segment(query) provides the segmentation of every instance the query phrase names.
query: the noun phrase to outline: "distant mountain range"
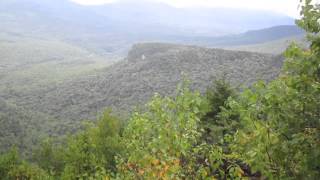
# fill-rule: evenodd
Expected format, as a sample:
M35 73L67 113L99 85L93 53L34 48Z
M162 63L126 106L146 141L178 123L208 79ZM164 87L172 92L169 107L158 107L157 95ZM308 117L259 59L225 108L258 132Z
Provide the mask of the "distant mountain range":
M127 26L131 30L139 30L141 34L145 32L152 34L155 33L171 35L178 35L195 36L199 35L206 36L213 36L244 32L253 29L258 29L281 25L294 25L294 19L284 15L266 11L261 11L244 9L220 8L175 8L164 4L139 1L133 2L118 2L101 6L96 6L90 7L91 10L109 19Z
M252 31L246 34L234 37L215 38L218 36L242 33L248 31L266 28L283 25L294 25L294 20L288 16L271 12L240 9L212 8L214 9L204 8L200 9L176 8L164 4L139 1L134 3L125 1L99 6L82 6L67 0L0 0L0 25L1 33L5 33L17 36L26 36L36 38L53 38L65 41L103 55L118 54L124 55L128 51L132 44L143 41L145 42L156 41L182 43L195 42L199 42L199 45L203 44L216 45L242 44L251 43L256 39L261 37L257 34L251 37L256 32ZM287 26L287 29L281 26L279 31L287 31L292 26ZM294 26L292 32L296 32ZM266 36L264 40L269 40ZM287 36L292 35L289 32ZM250 36L250 40L246 38Z
M287 49L290 44L295 43L301 47L305 49L310 45L305 36L305 34L301 35L299 35L287 37L271 41L268 41L260 43L244 45L234 46L229 46L223 47L224 49L233 50L243 51L254 52L266 53L273 54L281 54Z
M268 28L261 29L248 31L244 33L233 35L225 36L210 38L211 37L198 38L202 43L207 41L207 45L212 46L220 47L227 46L233 46L244 45L257 44L272 41L278 40L280 39L293 37L297 36L301 36L305 35L304 31L300 28L294 25L283 25L279 26L276 26Z
M243 9L211 8L175 8L165 4L139 1L133 2L122 1L100 6L82 6L66 0L2 0L0 3L1 14L11 14L11 18L28 20L32 18L39 20L43 20L41 24L51 24L51 28L60 23L69 23L63 26L70 27L77 25L78 27L88 25L83 29L90 29L99 32L99 30L107 32L115 31L138 35L157 33L171 35L181 35L182 32L185 35L216 35L245 32L249 30L258 29L281 25L293 25L295 20L285 15L272 12Z

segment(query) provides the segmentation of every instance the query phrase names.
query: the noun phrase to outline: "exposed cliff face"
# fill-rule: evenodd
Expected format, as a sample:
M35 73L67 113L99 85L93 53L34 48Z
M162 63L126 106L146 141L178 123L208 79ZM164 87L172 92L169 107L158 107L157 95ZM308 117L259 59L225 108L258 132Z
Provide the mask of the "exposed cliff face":
M235 85L250 85L258 80L270 80L278 75L282 64L282 57L273 55L203 48L199 47L156 43L146 43L144 44L136 44L129 53L127 59L115 64L96 75L68 82L55 88L32 95L28 97L31 101L28 106L49 114L57 118L79 120L93 117L105 107L115 107L122 110L130 110L134 105L142 104L148 100L157 92L161 94L171 95L175 90L177 85L185 76L191 80L193 88L202 91L209 85L212 79L224 75Z

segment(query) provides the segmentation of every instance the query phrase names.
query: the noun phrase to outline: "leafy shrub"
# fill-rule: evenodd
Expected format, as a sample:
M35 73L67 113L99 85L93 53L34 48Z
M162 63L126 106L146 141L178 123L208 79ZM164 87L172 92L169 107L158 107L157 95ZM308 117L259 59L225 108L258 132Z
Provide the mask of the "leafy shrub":
M313 33L319 33L320 25L315 19L319 19L319 7L310 5L310 1L307 0L302 12L305 16L297 23L310 32L309 37L312 45L309 51L302 50L293 44L285 53L287 59L282 73L279 78L268 84L261 82L256 84L252 89L248 89L240 95L238 100L229 100L229 106L240 115L241 129L235 134L235 141L232 146L232 150L238 153L242 160L249 164L254 171L259 171L265 176L270 178L293 179L315 179L320 176L320 120L320 65L320 51L319 35Z

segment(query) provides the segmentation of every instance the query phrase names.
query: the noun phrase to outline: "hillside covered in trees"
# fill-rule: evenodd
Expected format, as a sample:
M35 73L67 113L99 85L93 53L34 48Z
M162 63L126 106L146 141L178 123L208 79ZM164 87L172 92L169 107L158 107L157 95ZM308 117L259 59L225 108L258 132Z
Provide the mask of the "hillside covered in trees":
M116 116L109 110L101 115L97 123L87 123L83 125L82 131L70 136L66 140L52 139L45 140L41 145L35 149L33 155L27 159L20 158L16 146L0 157L0 177L5 180L10 179L33 179L37 180L66 179L198 179L317 179L320 175L320 51L319 23L320 13L319 6L312 5L310 0L307 0L302 9L302 18L296 23L307 32L310 45L309 49L302 49L293 43L285 52L286 59L280 73L275 79L268 82L260 81L253 84L250 88L238 89L232 86L224 79L214 81L212 87L207 89L206 94L201 94L195 87L191 88L188 80L183 81L177 88L173 96L164 96L158 93L140 110L134 110L127 121ZM14 106L6 103L0 102L1 107L16 110ZM19 115L28 118L28 113ZM145 54L142 59L149 58ZM130 55L135 58L135 53Z
M63 57L62 59L55 58L51 61L41 61L42 57L34 60L32 66L27 60L25 64L18 60L24 53L19 54L16 67L6 68L8 73L3 73L3 77L0 81L0 95L5 103L16 108L0 108L3 115L0 122L0 129L3 134L3 140L0 139L0 151L6 150L14 143L19 142L19 150L28 151L42 139L44 135L53 136L60 136L72 133L79 129L83 120L96 120L96 116L104 111L107 107L112 108L117 113L127 114L136 107L140 107L151 99L154 93L158 93L169 96L173 95L177 85L185 77L191 80L191 88L204 93L213 77L223 76L234 85L249 86L259 80L269 81L278 76L283 62L283 56L257 53L234 51L164 43L141 43L133 46L126 59L109 65L100 60L98 64L89 59L85 62L80 58ZM13 118L26 133L22 136L12 133L16 128L6 128ZM58 53L67 54L57 48L47 52L47 57L55 57ZM79 56L74 51L68 52L71 57ZM13 138L12 143L7 142L7 138ZM20 116L22 111L29 116ZM21 48L22 53L28 48ZM10 57L5 57L9 62ZM35 52L30 50L30 54Z
M22 99L26 106L31 108L35 111L45 112L52 116L62 119L71 119L73 120L91 118L106 107L110 107L124 111L130 110L141 103L145 103L156 93L167 95L173 94L178 83L182 81L183 77L190 79L193 87L203 92L209 84L213 77L225 76L230 80L232 84L248 86L259 80L269 81L278 76L283 61L283 57L279 55L274 55L214 49L170 44L156 43L136 44L129 53L126 59L110 66L93 75L66 82L50 89L42 91L36 91L25 95ZM79 105L82 107L76 109L74 105Z

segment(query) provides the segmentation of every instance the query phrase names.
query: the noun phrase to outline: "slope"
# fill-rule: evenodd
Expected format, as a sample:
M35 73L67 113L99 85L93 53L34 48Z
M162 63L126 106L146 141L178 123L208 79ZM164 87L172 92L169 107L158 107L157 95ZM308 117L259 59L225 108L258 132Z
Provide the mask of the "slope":
M73 124L69 124L62 119L57 119L49 115L45 112L40 112L36 109L31 110L25 107L26 102L31 101L24 98L27 93L36 96L38 91L55 87L65 81L78 78L94 72L105 67L109 66L111 62L110 58L100 56L81 48L57 39L44 39L5 33L0 33L0 126L0 152L7 150L13 145L16 145L18 149L25 153L31 152L32 147L39 142L40 139L50 136L69 133L80 127Z
M148 43L135 45L130 52L127 59L115 64L95 75L89 76L75 80L66 82L62 85L45 91L36 92L37 96L30 94L23 97L29 108L45 112L57 118L64 119L68 119L78 121L82 119L92 118L105 107L114 107L125 111L129 110L135 105L141 102L145 102L156 92L163 94L171 94L175 89L177 84L183 78L184 74L193 82L193 86L203 91L212 79L224 75L234 84L239 84L249 85L260 79L269 80L277 76L282 63L282 58L278 56L264 54L203 48L192 46L188 46L169 44Z
M288 47L291 43L295 43L304 48L308 47L308 44L304 36L300 35L302 36L293 36L272 41L261 43L256 44L244 45L238 46L224 47L224 49L243 51L258 52L262 53L279 54L283 53Z
M56 39L40 39L9 35L1 32L0 37L0 94L2 98L8 99L12 98L10 102L20 101L14 97L19 97L28 92L31 93L35 90L49 87L60 83L67 79L71 79L76 77L107 66L112 62L112 59L106 57L102 57L81 48Z
M143 2L125 2L121 1L103 6L82 6L71 2L67 0L2 0L0 3L0 24L1 32L44 38L53 37L103 55L110 54L124 55L132 44L143 41L154 41L177 42L183 43L189 41L199 41L203 43L216 41L220 43L219 38L211 38L221 35L237 34L254 29L258 29L282 25L292 25L294 21L293 19L284 15L271 12L237 9L211 8L194 8L190 9L176 8L161 3Z
M246 45L262 43L278 40L286 38L290 38L294 36L301 36L305 35L304 31L295 25L283 25L279 26L275 26L262 29L247 31L248 32L238 34L218 37L199 37L193 40L199 43L207 46L216 47L224 47L229 46L227 47L235 46Z

